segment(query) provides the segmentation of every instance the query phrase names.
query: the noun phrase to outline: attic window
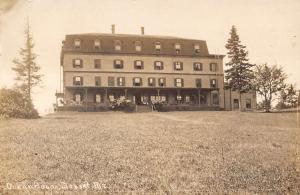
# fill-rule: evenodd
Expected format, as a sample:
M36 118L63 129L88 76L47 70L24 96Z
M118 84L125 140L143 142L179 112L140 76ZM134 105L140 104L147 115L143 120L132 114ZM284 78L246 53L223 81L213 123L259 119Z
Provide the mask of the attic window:
M195 54L196 52L197 54L200 53L200 45L199 44L195 44L194 47Z
M95 40L94 42L94 46L96 49L100 49L101 45L101 44L100 40Z
M176 43L175 46L175 50L177 54L179 54L181 50L181 45L178 43Z
M156 52L160 52L161 50L161 43L160 42L156 42L155 45L155 50Z
M81 40L79 39L75 39L74 42L74 47L76 48L80 48L81 46Z

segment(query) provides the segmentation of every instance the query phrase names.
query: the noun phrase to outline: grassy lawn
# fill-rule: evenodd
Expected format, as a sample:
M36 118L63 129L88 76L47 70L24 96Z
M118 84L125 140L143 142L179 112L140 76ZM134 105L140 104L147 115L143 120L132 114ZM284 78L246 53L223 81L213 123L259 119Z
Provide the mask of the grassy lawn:
M251 193L270 192L300 194L299 166L300 140L300 115L297 123L297 113L272 113L202 112L138 113L131 114L109 112L105 113L60 113L47 116L37 120L0 120L0 192L11 194L26 190L15 190L16 186L26 186L34 184L40 186L30 191L29 194L41 192L48 186L58 187L52 191L61 193L65 190L71 194L82 194L87 190L88 194L111 193L147 193L193 194L199 192L206 192L217 193L222 192ZM74 189L78 187L87 189Z

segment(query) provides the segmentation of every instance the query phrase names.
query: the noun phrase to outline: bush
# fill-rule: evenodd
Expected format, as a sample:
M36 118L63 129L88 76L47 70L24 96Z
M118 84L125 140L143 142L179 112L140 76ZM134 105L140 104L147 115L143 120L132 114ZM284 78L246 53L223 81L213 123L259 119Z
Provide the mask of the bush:
M31 101L26 98L25 97L21 92L15 89L7 89L3 88L5 89L0 89L0 116L3 118L39 118L38 112L37 111L34 107Z
M113 100L115 101L110 102L110 109L116 111L120 111L131 112L135 111L135 105L131 103L132 102L124 97L120 97L120 98Z

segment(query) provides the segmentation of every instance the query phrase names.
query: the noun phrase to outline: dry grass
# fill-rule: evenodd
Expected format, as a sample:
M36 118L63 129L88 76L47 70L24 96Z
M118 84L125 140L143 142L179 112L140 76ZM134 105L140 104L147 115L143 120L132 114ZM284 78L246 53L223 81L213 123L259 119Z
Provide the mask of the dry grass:
M19 192L31 194L36 193L42 194L45 190L40 189L42 184L60 186L64 183L78 185L88 181L90 186L85 190L73 190L69 188L55 189L54 192L62 193L65 189L65 194L98 193L122 193L193 194L200 192L221 193L255 193L268 192L298 194L300 190L299 175L299 143L299 119L297 123L297 113L272 114L258 113L218 112L182 112L160 113L138 113L130 114L110 112L106 113L62 113L49 115L41 119L33 120L16 120L0 121L0 193L11 194ZM7 190L7 182L15 185L28 184L39 184L39 188L32 190ZM97 182L101 186L96 189L92 182Z

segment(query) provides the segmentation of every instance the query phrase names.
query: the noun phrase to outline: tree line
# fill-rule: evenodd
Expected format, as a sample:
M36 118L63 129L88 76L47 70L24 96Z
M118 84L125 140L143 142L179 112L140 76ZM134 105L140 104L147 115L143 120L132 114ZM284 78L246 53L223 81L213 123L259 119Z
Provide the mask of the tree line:
M296 88L294 84L287 83L287 75L284 71L282 67L275 65L268 65L267 63L258 65L250 63L249 64L248 51L246 51L246 46L242 45L238 34L235 26L232 26L230 33L230 37L227 42L225 46L228 51L227 53L229 60L226 64L227 68L225 72L226 87L232 90L239 92L239 102L241 106L241 94L246 93L250 91L256 91L256 94L259 95L262 100L258 105L258 109L263 109L269 113L272 107L272 103L276 100L278 100L277 102L276 108L280 109L285 108L297 107L299 104L299 94L297 94ZM240 110L243 107L239 106Z

